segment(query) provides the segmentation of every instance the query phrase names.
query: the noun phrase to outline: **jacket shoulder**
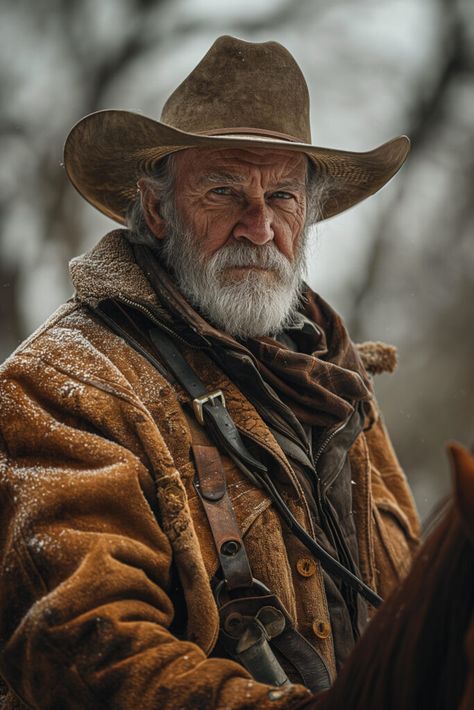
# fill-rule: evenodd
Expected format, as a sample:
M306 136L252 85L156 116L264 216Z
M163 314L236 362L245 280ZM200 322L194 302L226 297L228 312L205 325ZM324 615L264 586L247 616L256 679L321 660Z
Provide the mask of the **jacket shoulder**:
M0 371L3 371L13 361L24 352L28 352L35 347L36 343L41 341L50 330L55 328L64 318L77 309L77 305L71 299L58 308L55 312L24 340L16 348L6 359L0 366Z
M80 303L72 301L62 307L12 353L0 369L0 387L12 380L28 384L28 388L38 392L49 392L49 396L55 396L76 382L91 386L113 397L127 397L136 401L135 386L143 376L143 358L130 349L128 345L100 322ZM159 388L162 378L157 374ZM54 394L54 387L59 388L58 393ZM62 382L61 388L56 379Z

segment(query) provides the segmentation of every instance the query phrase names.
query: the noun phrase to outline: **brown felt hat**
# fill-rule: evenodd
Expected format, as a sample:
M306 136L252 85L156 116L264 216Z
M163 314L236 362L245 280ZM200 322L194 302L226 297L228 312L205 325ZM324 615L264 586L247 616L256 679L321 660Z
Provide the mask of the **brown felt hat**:
M136 196L138 179L153 172L155 164L166 155L186 148L227 147L259 147L303 152L314 162L327 187L322 207L321 220L343 211L379 190L401 167L409 150L409 138L400 136L368 152L351 152L314 146L311 142L308 89L301 70L292 56L283 46L275 42L252 43L228 36L219 37L201 61L166 101L159 121L137 113L121 110L102 110L86 116L73 127L66 140L64 152L64 164L69 179L81 195L96 208L118 222L124 224L129 206Z

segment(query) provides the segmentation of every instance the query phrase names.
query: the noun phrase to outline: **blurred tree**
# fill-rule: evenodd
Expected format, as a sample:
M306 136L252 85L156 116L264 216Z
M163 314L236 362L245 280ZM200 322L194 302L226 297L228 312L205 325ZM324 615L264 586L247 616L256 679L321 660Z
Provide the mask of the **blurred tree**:
M443 0L439 5L438 13L443 47L433 82L421 92L413 95L408 133L413 141L412 155L405 169L404 180L386 203L373 230L373 239L360 280L348 300L350 304L346 313L351 333L356 340L373 336L374 323L385 323L394 317L405 386L400 390L397 379L381 382L380 393L392 433L399 443L397 450L402 461L412 472L411 482L423 511L430 507L434 499L447 491L449 482L443 471L442 443L455 437L474 445L474 371L472 367L474 347L472 320L474 313L474 251L472 242L474 219L474 135L471 128L474 111L474 47L472 41L472 13L466 4Z

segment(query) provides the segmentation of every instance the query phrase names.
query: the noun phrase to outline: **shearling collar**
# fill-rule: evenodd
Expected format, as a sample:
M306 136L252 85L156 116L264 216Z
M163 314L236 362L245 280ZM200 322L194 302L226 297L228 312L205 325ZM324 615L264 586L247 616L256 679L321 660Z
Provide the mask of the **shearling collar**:
M102 301L109 299L126 299L146 305L153 308L159 306L157 297L149 282L135 260L131 246L126 237L127 230L117 229L107 234L88 252L71 260L69 267L71 279L76 291L76 298L80 301L94 307Z

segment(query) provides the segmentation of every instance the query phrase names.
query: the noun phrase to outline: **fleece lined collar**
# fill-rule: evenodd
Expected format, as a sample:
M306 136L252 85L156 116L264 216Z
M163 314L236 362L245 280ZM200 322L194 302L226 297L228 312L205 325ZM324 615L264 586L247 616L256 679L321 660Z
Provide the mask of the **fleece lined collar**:
M117 229L107 234L88 252L71 260L69 267L71 279L76 291L76 298L86 304L95 307L103 300L112 299L127 299L153 308L159 306L157 296L143 272L135 261L131 244L126 238L127 230Z

